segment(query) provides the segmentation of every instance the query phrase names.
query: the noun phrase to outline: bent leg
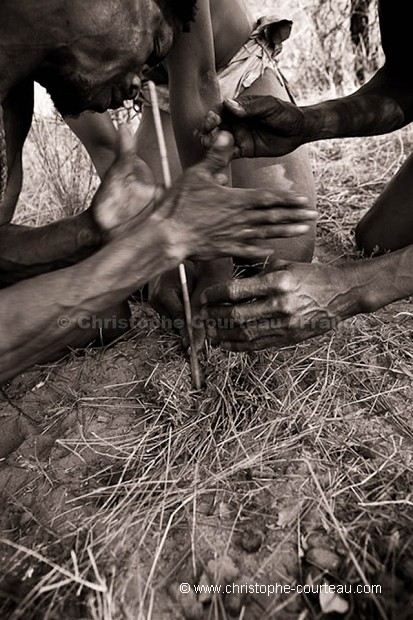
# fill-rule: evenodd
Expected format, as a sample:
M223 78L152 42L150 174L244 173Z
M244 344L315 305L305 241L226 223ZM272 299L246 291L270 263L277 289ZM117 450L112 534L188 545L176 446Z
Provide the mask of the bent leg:
M405 247L413 243L413 152L385 188L369 211L363 217L356 228L356 241L358 248L367 255L378 254L388 251L394 251Z
M6 146L7 168L7 185L5 189L4 201L0 206L0 225L7 222L10 222L13 216L22 185L22 152L24 143L31 125L33 109L33 82L29 79L13 89L3 104L3 115Z
M65 117L65 121L71 129L80 140L88 152L94 166L101 180L115 160L117 149L118 134L110 115L109 112L99 113L87 111L75 118L69 117Z
M316 200L314 182L310 163L305 147L301 147L291 154L282 157L274 158L241 159L232 162L232 181L233 187L250 188L273 188L291 189L296 191L298 195L307 197L311 206L315 206ZM311 261L313 254L315 242L315 222L310 232L303 236L287 239L275 239L273 243L274 255L278 258L290 261ZM290 100L289 95L273 71L267 69L261 78L243 93L251 95L272 95L284 100Z

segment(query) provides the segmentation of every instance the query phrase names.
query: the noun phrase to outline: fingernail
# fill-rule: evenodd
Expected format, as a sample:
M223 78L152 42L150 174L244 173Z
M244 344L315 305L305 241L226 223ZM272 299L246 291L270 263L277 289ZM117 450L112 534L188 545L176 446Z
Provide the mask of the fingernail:
M227 132L220 131L222 132L219 132L214 144L215 146L220 147L227 147L230 143L230 134Z
M225 103L229 105L232 109L236 109L239 111L243 112L244 110L242 106L236 100L230 99L225 99Z
M314 210L306 209L305 208L302 212L304 215L310 219L317 219L318 217L318 212Z

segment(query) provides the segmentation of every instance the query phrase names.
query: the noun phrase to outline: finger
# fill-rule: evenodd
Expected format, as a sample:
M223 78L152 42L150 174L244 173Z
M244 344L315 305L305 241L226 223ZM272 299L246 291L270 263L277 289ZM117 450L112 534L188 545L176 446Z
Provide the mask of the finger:
M202 127L203 133L207 134L211 132L220 126L222 121L221 117L213 111L209 111L206 115L203 120Z
M201 296L201 302L203 306L217 306L215 305L234 302L249 301L259 297L266 296L269 289L268 283L260 275L249 278L235 279L206 289Z
M245 210L252 209L275 208L289 208L289 204L293 208L305 208L313 212L308 196L278 190L262 189L253 189L227 188L222 195L222 201L234 207L239 207Z
M247 123L239 119L228 118L222 122L221 129L229 132L233 135L235 143L234 150L234 158L245 157L255 157L255 146L254 133L250 127L248 127Z
M196 167L199 171L203 171L210 175L214 175L220 172L227 167L232 159L234 144L232 135L228 132L220 131L215 141L207 152L202 162L199 163Z
M279 335L265 338L260 338L256 340L247 342L242 342L222 341L220 346L223 350L235 352L243 352L264 350L270 348L279 348L287 346L294 343L288 340L288 339L285 335L280 333Z
M228 113L239 118L249 118L253 117L260 118L265 118L274 113L277 107L277 99L271 96L248 96L244 95L239 97L235 100L227 99L223 102L223 121Z
M268 225L264 224L258 225L251 227L244 227L238 232L233 232L234 238L239 238L239 241L243 241L248 242L248 245L253 245L257 246L262 250L262 240L296 237L300 236L309 232L311 228L310 224L304 223L293 223L289 224Z
M204 348L205 346L206 332L205 327L203 324L202 326L198 326L193 329L193 333L194 345L197 354L201 352Z
M130 130L126 123L121 123L118 127L118 133L117 152L119 157L123 157L131 155L135 156L135 148L134 139Z
M277 207L273 209L259 210L258 209L249 211L245 215L245 222L249 224L277 224L300 223L305 222L309 223L316 220L319 217L317 211L311 209L290 207L292 208Z
M281 333L285 337L288 332L288 322L284 318L274 316L270 317L252 320L247 323L226 329L217 329L215 332L213 328L208 330L208 335L214 344L218 344L221 342L253 342L259 340L276 337L280 337ZM291 336L291 341L294 339Z
M156 293L150 298L150 304L161 316L174 320L184 318L184 312L182 300L179 291L174 289L169 289L167 297Z
M273 317L276 312L275 303L272 298L268 297L245 303L215 305L204 309L203 315L207 328L208 337L212 338L219 334L227 332L230 334L232 329L236 329L245 324L251 322L256 322L262 319L269 319Z
M217 128L210 132L201 134L200 137L201 143L204 149L206 150L210 149L216 140L220 132L221 131Z

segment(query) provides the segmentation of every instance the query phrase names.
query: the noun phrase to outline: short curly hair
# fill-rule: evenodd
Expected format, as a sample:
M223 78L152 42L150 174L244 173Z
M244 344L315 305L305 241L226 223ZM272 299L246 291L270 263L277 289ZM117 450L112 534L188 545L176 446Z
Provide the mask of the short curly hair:
M190 23L194 20L196 9L197 0L161 0L161 5L162 3L164 9L169 12L170 15L177 20L182 23L182 27L185 32L189 31L190 27Z

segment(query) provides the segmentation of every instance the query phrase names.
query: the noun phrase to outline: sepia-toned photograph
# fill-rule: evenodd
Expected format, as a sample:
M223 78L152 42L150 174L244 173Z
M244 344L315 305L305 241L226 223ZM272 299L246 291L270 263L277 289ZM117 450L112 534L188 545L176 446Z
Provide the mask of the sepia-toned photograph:
M413 619L413 77L407 64L413 50L408 2L381 0L0 0L0 620L409 620Z

